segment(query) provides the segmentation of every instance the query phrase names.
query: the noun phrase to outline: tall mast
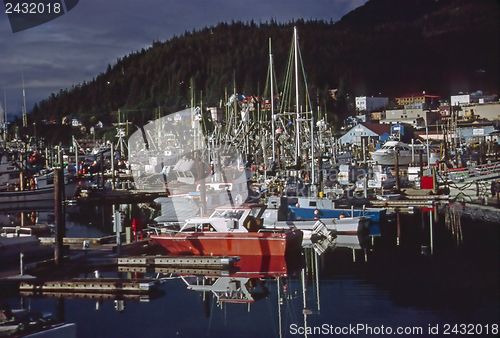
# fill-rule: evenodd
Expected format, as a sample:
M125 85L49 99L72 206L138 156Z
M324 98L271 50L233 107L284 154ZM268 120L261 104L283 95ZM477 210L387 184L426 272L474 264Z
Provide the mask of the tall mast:
M316 180L315 173L315 161L314 142L314 120L312 112L311 111L310 135L310 139L311 167L311 185L314 186Z
M271 118L272 140L272 161L275 162L276 158L275 159L276 154L275 143L275 126L274 103L274 92L273 94L274 88L273 75L274 73L273 64L272 45L271 38L269 38L269 53L270 85L270 90L271 112Z
M299 89L298 66L298 41L297 28L295 25L294 30L294 56L295 78L295 85L296 107L296 128L295 135L296 139L295 152L295 163L297 166L299 162L300 148L300 138L299 131L300 123L299 119L300 115L299 96Z
M6 143L7 139L7 130L8 122L7 117L8 119L7 110L7 104L6 91L4 87L3 93L4 98L3 102L4 116L3 130L4 136L4 140Z
M22 119L23 127L27 127L27 117L26 100L25 87L24 80L24 76L22 73L22 90L23 100L22 115Z

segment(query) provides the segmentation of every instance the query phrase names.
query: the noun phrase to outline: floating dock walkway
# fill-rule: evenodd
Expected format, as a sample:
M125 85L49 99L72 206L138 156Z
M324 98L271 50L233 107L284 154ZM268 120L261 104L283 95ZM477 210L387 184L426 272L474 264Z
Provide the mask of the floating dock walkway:
M125 293L129 294L134 293L147 293L152 291L158 283L157 281L145 280L128 280L104 278L97 278L95 279L79 279L59 281L36 281L32 282L26 281L20 283L19 288L20 291L36 293L59 292L73 292L106 293Z
M225 257L227 256L139 256L135 257L121 257L117 259L118 266L144 266L167 267L181 267L195 269L220 269L232 266L235 262L239 261L239 257L233 256Z

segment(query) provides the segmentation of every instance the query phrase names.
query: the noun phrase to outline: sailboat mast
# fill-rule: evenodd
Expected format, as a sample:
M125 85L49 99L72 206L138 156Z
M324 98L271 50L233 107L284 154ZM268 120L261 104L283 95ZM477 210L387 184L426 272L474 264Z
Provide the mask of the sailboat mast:
M299 130L300 124L299 117L300 117L299 94L299 89L298 66L298 43L297 28L295 25L294 30L294 56L295 78L295 96L296 106L296 128L295 135L296 139L295 152L295 163L297 166L299 162L300 148L300 134Z
M272 140L272 161L275 162L276 158L275 159L276 154L275 135L275 125L274 102L274 83L273 79L274 69L273 64L272 45L271 38L269 38L269 53L270 85L270 90L271 112L271 118Z
M3 93L4 99L3 103L4 113L4 120L3 124L4 140L6 143L7 139L7 135L8 121L7 106L7 102L6 91L4 87Z
M27 127L27 118L26 99L25 88L24 79L24 75L22 75L22 88L23 102L22 115L22 119L23 127Z
M315 170L315 162L314 141L314 117L311 111L310 136L310 143L311 163L311 186L314 187L316 179Z

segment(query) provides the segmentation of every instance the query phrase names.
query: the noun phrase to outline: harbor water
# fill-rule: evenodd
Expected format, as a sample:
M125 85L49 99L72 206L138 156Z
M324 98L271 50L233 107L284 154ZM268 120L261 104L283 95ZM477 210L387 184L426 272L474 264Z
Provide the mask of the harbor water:
M236 276L228 272L220 272L208 277L187 273L144 274L137 272L102 271L100 276L137 277L158 277L162 281L157 291L147 295L102 296L61 294L30 296L13 291L0 293L1 308L28 308L33 312L48 313L67 323L75 323L77 337L311 337L323 335L370 336L402 330L410 335L428 336L431 331L442 335L454 329L457 334L463 329L478 334L498 332L499 304L499 224L478 223L441 213L437 216L416 209L413 214L390 215L370 237L363 239L361 247L338 242L336 248L319 257L311 250L305 252L297 266L285 273ZM96 237L111 234L109 208L93 207L82 210L77 205L68 208L66 215L67 235L75 237ZM196 285L208 285L221 277L231 283L223 294L212 288L203 292ZM1 217L13 220L20 217L15 212ZM236 298L228 296L228 292L234 294L246 288L249 293L241 292ZM430 216L433 220L432 239L430 235Z

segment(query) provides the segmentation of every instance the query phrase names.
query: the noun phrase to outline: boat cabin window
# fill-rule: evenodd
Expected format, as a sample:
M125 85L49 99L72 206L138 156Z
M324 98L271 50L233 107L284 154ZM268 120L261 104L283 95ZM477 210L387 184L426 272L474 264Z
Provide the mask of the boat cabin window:
M201 225L198 223L189 223L184 225L181 230L184 231L198 231L198 229L197 228Z
M254 217L258 217L261 213L262 212L262 208L260 207L255 207L251 209L249 215Z
M190 231L194 232L209 231L216 231L212 224L208 223L189 223L182 227L182 231Z
M261 228L261 224L256 218L252 216L248 216L245 220L243 224L244 227L250 232L256 232Z
M317 206L317 202L315 201L309 201L309 206L312 207L316 207Z
M217 217L229 219L240 219L244 212L244 210L217 210L213 213L212 217Z
M200 230L205 231L203 232L210 231L216 231L213 226L209 223L203 223Z

